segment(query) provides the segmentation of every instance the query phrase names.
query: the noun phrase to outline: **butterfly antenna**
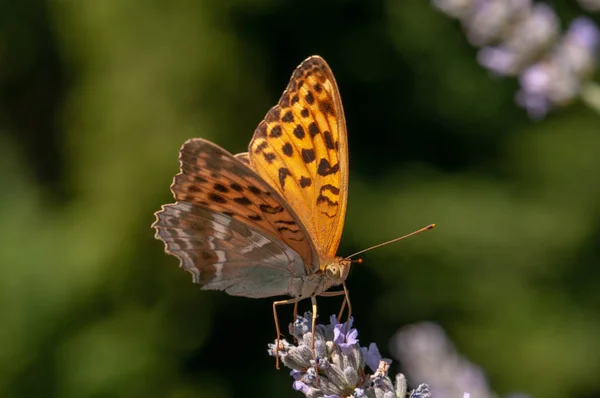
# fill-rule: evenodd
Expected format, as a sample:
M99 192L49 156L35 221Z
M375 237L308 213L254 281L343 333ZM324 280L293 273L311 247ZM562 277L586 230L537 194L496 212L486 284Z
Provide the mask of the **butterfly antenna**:
M435 228L435 224L431 224L427 226L408 234L391 240L386 242L381 243L376 245L362 250L351 255L346 257L346 259L350 259L350 258L363 253L379 247L393 243L425 231ZM357 262L360 263L362 262L362 259L358 259Z

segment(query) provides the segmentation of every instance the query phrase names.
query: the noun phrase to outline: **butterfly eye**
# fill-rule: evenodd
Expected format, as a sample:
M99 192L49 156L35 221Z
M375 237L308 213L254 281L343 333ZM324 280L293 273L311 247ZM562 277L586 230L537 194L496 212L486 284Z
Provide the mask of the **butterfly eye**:
M340 268L337 264L331 264L327 266L326 271L327 276L331 278L338 279L341 277L341 273Z

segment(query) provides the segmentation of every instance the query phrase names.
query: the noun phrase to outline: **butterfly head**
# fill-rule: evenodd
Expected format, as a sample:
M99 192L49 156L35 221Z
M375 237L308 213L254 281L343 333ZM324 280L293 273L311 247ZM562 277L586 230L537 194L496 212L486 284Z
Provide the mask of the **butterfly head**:
M338 285L345 281L348 275L350 269L351 261L350 259L339 257L326 261L325 261L321 267L322 271L329 280L332 285Z

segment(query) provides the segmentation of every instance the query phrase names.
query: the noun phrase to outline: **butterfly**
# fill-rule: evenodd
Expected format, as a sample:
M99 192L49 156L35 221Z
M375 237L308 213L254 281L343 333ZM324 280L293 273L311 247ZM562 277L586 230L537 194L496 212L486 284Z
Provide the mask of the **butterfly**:
M345 282L353 260L336 255L343 229L348 195L348 149L346 125L339 91L331 69L320 56L310 56L297 67L278 103L270 109L255 131L247 152L233 155L210 141L195 137L184 143L179 152L180 173L175 176L171 189L176 202L162 206L152 227L156 229L156 238L164 242L166 252L179 258L181 267L192 274L194 282L209 290L221 290L231 295L255 298L262 298L287 295L292 298L273 302L273 308L277 334L276 359L280 335L276 306L295 303L295 312L299 301L310 297L312 304L312 322L313 336L317 313L316 296L345 296L339 318L346 304L352 312ZM327 291L335 285L342 285L343 290ZM372 248L401 239L397 238Z
M347 290L327 292L332 286L344 284L349 272L351 260L336 255L344 223L348 192L348 149L345 119L339 91L331 69L322 57L310 56L297 67L277 105L271 108L256 129L247 152L233 155L210 141L195 137L184 143L179 152L180 173L175 176L171 189L176 203L161 206L153 226L156 230L156 237L164 242L166 252L179 258L181 267L192 274L194 282L209 290L221 290L231 295L258 298L286 295L292 299L273 302L273 312L277 320L276 306L311 298L313 306L313 329L316 315L316 296L347 294ZM276 320L278 340L281 334Z

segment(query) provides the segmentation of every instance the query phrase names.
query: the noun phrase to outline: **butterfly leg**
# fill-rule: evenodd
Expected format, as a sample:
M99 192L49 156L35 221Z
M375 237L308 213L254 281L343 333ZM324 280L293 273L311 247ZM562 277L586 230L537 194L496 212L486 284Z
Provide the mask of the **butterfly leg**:
M317 311L317 307L316 296L311 296L312 310L312 323L311 327L312 339L312 347L313 355L315 362L316 384L318 385L319 381L318 364L318 359L316 354L315 345L315 333L316 325Z
M346 302L348 306L348 310L347 325L348 325L350 318L352 314L352 309L351 302L349 297L349 293L346 286L345 282L342 283L342 284L344 291L345 296L344 301L345 304ZM342 312L341 310L339 316L341 319L341 317L343 310L343 305L342 307ZM347 334L347 329L346 332Z
M346 296L345 296L340 310L338 314L337 319L338 323L341 323L341 318L345 309L347 302Z
M275 349L276 365L276 369L280 370L279 369L279 360L278 351L280 346L280 342L281 334L278 320L277 309L277 305L292 304L296 304L296 308L299 300L298 298L292 298L292 299L277 301L273 302L273 312L277 336Z
M293 319L292 317L294 323L297 318L298 312L298 300L295 304L294 302ZM294 342L296 345L298 342L297 337L293 336Z

